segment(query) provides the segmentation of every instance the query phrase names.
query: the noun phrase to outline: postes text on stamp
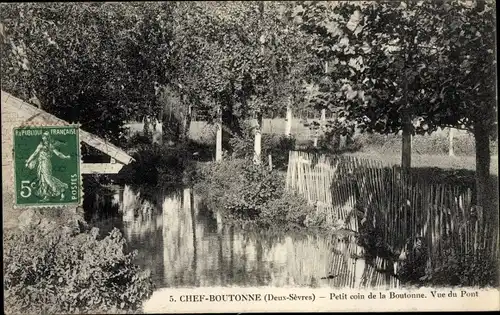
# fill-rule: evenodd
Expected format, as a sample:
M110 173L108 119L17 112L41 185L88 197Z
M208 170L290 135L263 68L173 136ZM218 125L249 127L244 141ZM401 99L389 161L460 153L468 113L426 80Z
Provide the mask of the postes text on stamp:
M80 164L80 146L78 126L29 126L14 129L14 150L15 200L16 206L29 207L50 207L77 205L81 204L82 194Z

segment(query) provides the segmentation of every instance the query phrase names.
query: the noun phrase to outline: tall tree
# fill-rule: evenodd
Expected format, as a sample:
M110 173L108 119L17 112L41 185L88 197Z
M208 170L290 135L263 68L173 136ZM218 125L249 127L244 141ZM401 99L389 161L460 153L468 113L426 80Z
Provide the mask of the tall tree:
M473 133L475 139L476 155L476 172L477 204L483 206L490 206L497 192L492 189L490 181L490 162L491 158L490 145L490 139L495 139L498 133L496 84L496 29L495 25L496 19L494 1L480 1L457 1L449 3L445 7L446 14L443 18L444 30L436 45L442 47L438 58L433 68L436 74L432 76L431 82L438 88L434 93L430 110L439 125L466 129Z
M174 46L179 48L175 55L177 64L182 66L177 72L176 80L190 94L190 98L198 109L208 110L213 121L216 121L221 110L227 139L228 134L241 135L242 121L255 116L281 110L287 106L285 100L297 89L299 63L296 56L300 56L301 46L292 25L288 20L290 13L290 4L276 2L266 3L267 10L260 10L260 2L196 2L177 7L176 20L178 24L174 38Z
M236 100L238 92L238 81L242 81L245 74L241 69L237 70L245 56L244 46L239 35L245 36L244 32L240 32L241 24L245 12L249 10L247 6L239 3L225 3L193 2L191 3L178 3L175 10L174 19L174 26L175 32L173 44L176 49L173 56L172 89L177 90L179 95L185 93L187 99L199 110L203 110L209 113L209 119L217 121L222 111L225 128L231 133L240 133L240 109Z
M332 88L325 98L328 103L341 105L339 115L354 123L364 131L383 133L394 133L402 131L404 135L419 133L431 133L439 127L450 126L468 129L474 133L477 145L476 152L478 203L483 205L489 173L489 144L490 130L496 130L494 73L496 62L494 54L494 10L491 2L481 1L470 5L461 1L410 1L406 2L369 2L365 3L339 2L332 5L316 2L302 5L298 13L303 18L303 28L317 38L314 48L319 53L325 54L333 60L331 74ZM403 159L404 167L409 167L409 159Z

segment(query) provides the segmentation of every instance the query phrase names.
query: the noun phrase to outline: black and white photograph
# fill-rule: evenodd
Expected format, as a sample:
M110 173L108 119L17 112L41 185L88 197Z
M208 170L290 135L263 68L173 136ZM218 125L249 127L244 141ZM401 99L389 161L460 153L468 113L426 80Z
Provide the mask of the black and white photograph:
M264 1L0 2L2 183L4 314L133 314L186 312L436 310L500 310L499 247L496 2L491 0L366 1ZM73 130L73 138L55 134L49 139L42 130ZM74 139L77 148L59 139Z

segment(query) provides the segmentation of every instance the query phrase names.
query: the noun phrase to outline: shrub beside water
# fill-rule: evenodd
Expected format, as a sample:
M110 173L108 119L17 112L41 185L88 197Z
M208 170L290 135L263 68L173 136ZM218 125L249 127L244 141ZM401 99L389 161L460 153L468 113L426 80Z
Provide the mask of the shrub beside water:
M267 165L268 157L271 154L273 167L280 170L285 170L288 164L289 151L294 150L296 146L296 139L293 137L288 137L284 135L276 134L262 134L261 143L261 154L263 163ZM244 159L251 160L254 155L254 136L252 128L246 126L241 137L233 137L228 141L232 149L232 157L238 159Z
M99 238L97 228L82 233L78 228L61 227L53 222L39 225L32 225L25 230L17 230L4 233L4 287L5 311L12 314L71 313L113 313L136 312L141 308L142 303L152 295L153 284L148 271L141 271L132 261L135 253L126 253L124 249L125 241L120 232L116 229L104 238Z
M413 255L406 261L402 265L397 272L398 276L405 284L421 286L461 286L470 287L474 286L485 287L497 287L499 274L498 271L498 260L492 259L490 254L485 251L475 254L470 250L465 253L457 253L455 248L449 243L443 244L442 251L442 256L444 259L439 267L433 268L426 267L426 260L422 261L418 255Z
M214 212L219 211L228 221L235 222L253 223L266 227L290 228L304 226L307 214L312 211L306 200L285 190L284 180L284 174L275 170L271 171L265 166L254 165L250 160L233 159L220 162L208 163L199 167L194 188L202 197L208 208Z

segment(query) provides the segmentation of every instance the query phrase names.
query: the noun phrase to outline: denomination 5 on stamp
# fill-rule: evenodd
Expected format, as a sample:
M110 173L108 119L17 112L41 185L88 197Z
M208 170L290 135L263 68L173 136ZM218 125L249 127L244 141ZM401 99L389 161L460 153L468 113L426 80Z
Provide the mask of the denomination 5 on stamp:
M14 129L14 158L15 190L15 202L17 206L28 207L39 207L80 205L82 200L82 194L80 166L80 146L78 126L28 126Z

